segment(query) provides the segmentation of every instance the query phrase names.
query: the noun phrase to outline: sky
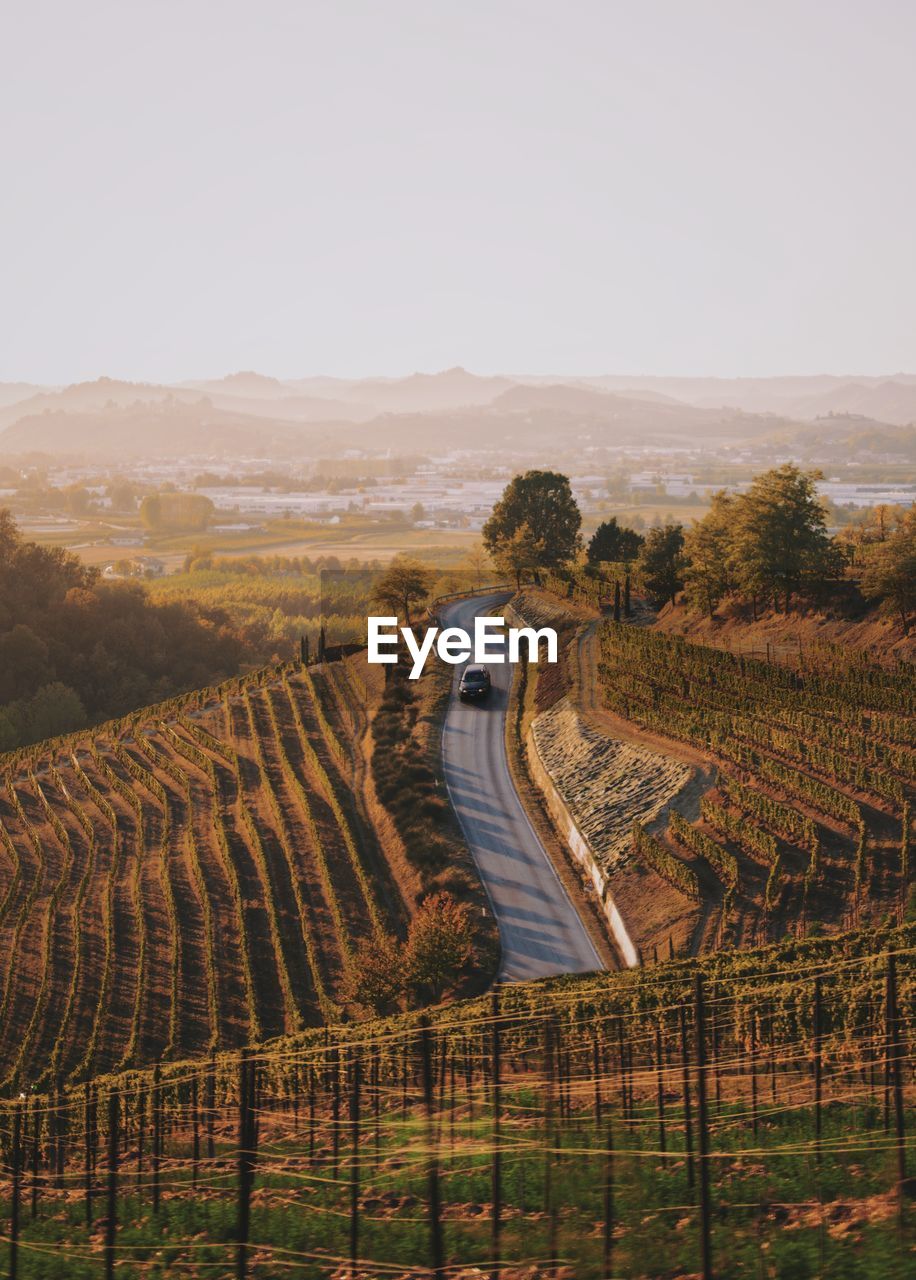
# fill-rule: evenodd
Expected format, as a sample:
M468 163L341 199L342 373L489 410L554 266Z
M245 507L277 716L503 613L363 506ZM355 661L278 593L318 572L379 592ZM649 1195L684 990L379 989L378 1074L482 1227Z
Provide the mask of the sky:
M747 375L916 371L916 168L914 161L916 6L909 0L395 0L158 0L154 3L34 0L4 7L0 24L0 379L61 384L100 376L169 382L251 369L282 377L392 375L463 365L481 373Z

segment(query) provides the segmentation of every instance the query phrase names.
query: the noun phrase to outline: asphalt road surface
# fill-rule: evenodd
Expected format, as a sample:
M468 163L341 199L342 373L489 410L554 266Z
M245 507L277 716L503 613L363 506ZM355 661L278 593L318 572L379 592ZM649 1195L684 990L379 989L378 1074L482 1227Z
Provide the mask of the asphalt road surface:
M488 701L478 704L460 702L457 689L463 666L457 666L443 734L444 773L450 797L487 890L498 922L502 951L501 981L519 981L570 972L589 972L604 967L521 804L510 775L505 746L505 721L512 668L506 663L489 665L493 688ZM473 635L474 617L485 614L508 597L503 594L460 600L439 610L442 626L460 626Z

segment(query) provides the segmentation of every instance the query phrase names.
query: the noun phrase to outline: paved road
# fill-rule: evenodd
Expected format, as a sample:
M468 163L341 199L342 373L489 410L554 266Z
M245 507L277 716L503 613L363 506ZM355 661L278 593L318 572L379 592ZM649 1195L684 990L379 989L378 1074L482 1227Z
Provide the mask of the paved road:
M451 799L492 902L499 927L502 950L501 980L516 981L569 972L588 972L604 967L530 822L514 788L507 762L504 731L511 667L505 663L490 666L493 688L486 704L463 704L456 695L462 667L456 668L452 699L446 717L443 738L444 773ZM460 626L473 635L473 619L507 598L504 594L478 597L449 604L439 612L443 626Z

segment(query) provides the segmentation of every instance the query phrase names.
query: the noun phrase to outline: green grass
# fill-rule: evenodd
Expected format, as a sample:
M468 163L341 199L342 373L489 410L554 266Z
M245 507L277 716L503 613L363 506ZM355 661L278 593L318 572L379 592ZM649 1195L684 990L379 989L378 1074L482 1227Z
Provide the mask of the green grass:
M717 1153L712 1165L713 1255L718 1276L852 1276L882 1279L904 1274L899 1231L888 1189L893 1182L893 1163L880 1126L880 1098L863 1107L837 1104L828 1109L823 1136L825 1158L819 1170L811 1149L810 1115L799 1109L762 1119L757 1140L747 1130L745 1107L733 1102L712 1113ZM598 1127L591 1104L575 1108L550 1135L531 1116L540 1092L523 1086L505 1094L502 1190L504 1200L503 1259L517 1261L551 1258L551 1233L555 1230L556 1254L582 1280L601 1277L606 1155L604 1122ZM681 1109L672 1104L668 1114L666 1162L659 1158L654 1106L644 1100L632 1125L613 1118L614 1276L660 1276L699 1272L698 1192L688 1184ZM319 1277L331 1274L330 1264L303 1256L318 1252L345 1258L349 1239L350 1131L344 1108L338 1180L333 1180L327 1113L321 1115L322 1139L311 1163L305 1133L264 1141L251 1229L255 1258L253 1275ZM191 1192L189 1173L167 1158L163 1173L166 1195L158 1219L151 1212L148 1191L137 1196L130 1163L125 1168L125 1196L119 1203L119 1277L204 1275L201 1264L208 1261L219 1275L229 1271L234 1250L235 1178L233 1149L220 1145L213 1169L202 1168L200 1191ZM396 1109L385 1118L382 1146L376 1158L371 1115L363 1124L360 1145L360 1256L391 1265L424 1267L429 1261L425 1121L414 1113L402 1122ZM440 1154L446 1255L467 1265L490 1262L492 1121L489 1107L479 1105L473 1122L462 1106L452 1147L448 1112L443 1115ZM98 1275L98 1230L87 1233L79 1196L64 1204L54 1192L41 1195L38 1222L24 1221L20 1274L37 1277L86 1277ZM551 1149L551 1207L545 1199L546 1147ZM104 1191L100 1185L95 1213L105 1217ZM58 1257L30 1249L54 1244Z

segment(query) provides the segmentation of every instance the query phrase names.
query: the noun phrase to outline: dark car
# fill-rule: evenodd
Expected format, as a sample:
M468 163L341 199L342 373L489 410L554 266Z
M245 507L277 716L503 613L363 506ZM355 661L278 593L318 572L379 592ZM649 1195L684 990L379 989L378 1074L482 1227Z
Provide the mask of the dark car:
M467 666L464 671L459 682L459 696L462 701L482 701L488 697L491 687L491 680L489 672L486 667L478 666Z

